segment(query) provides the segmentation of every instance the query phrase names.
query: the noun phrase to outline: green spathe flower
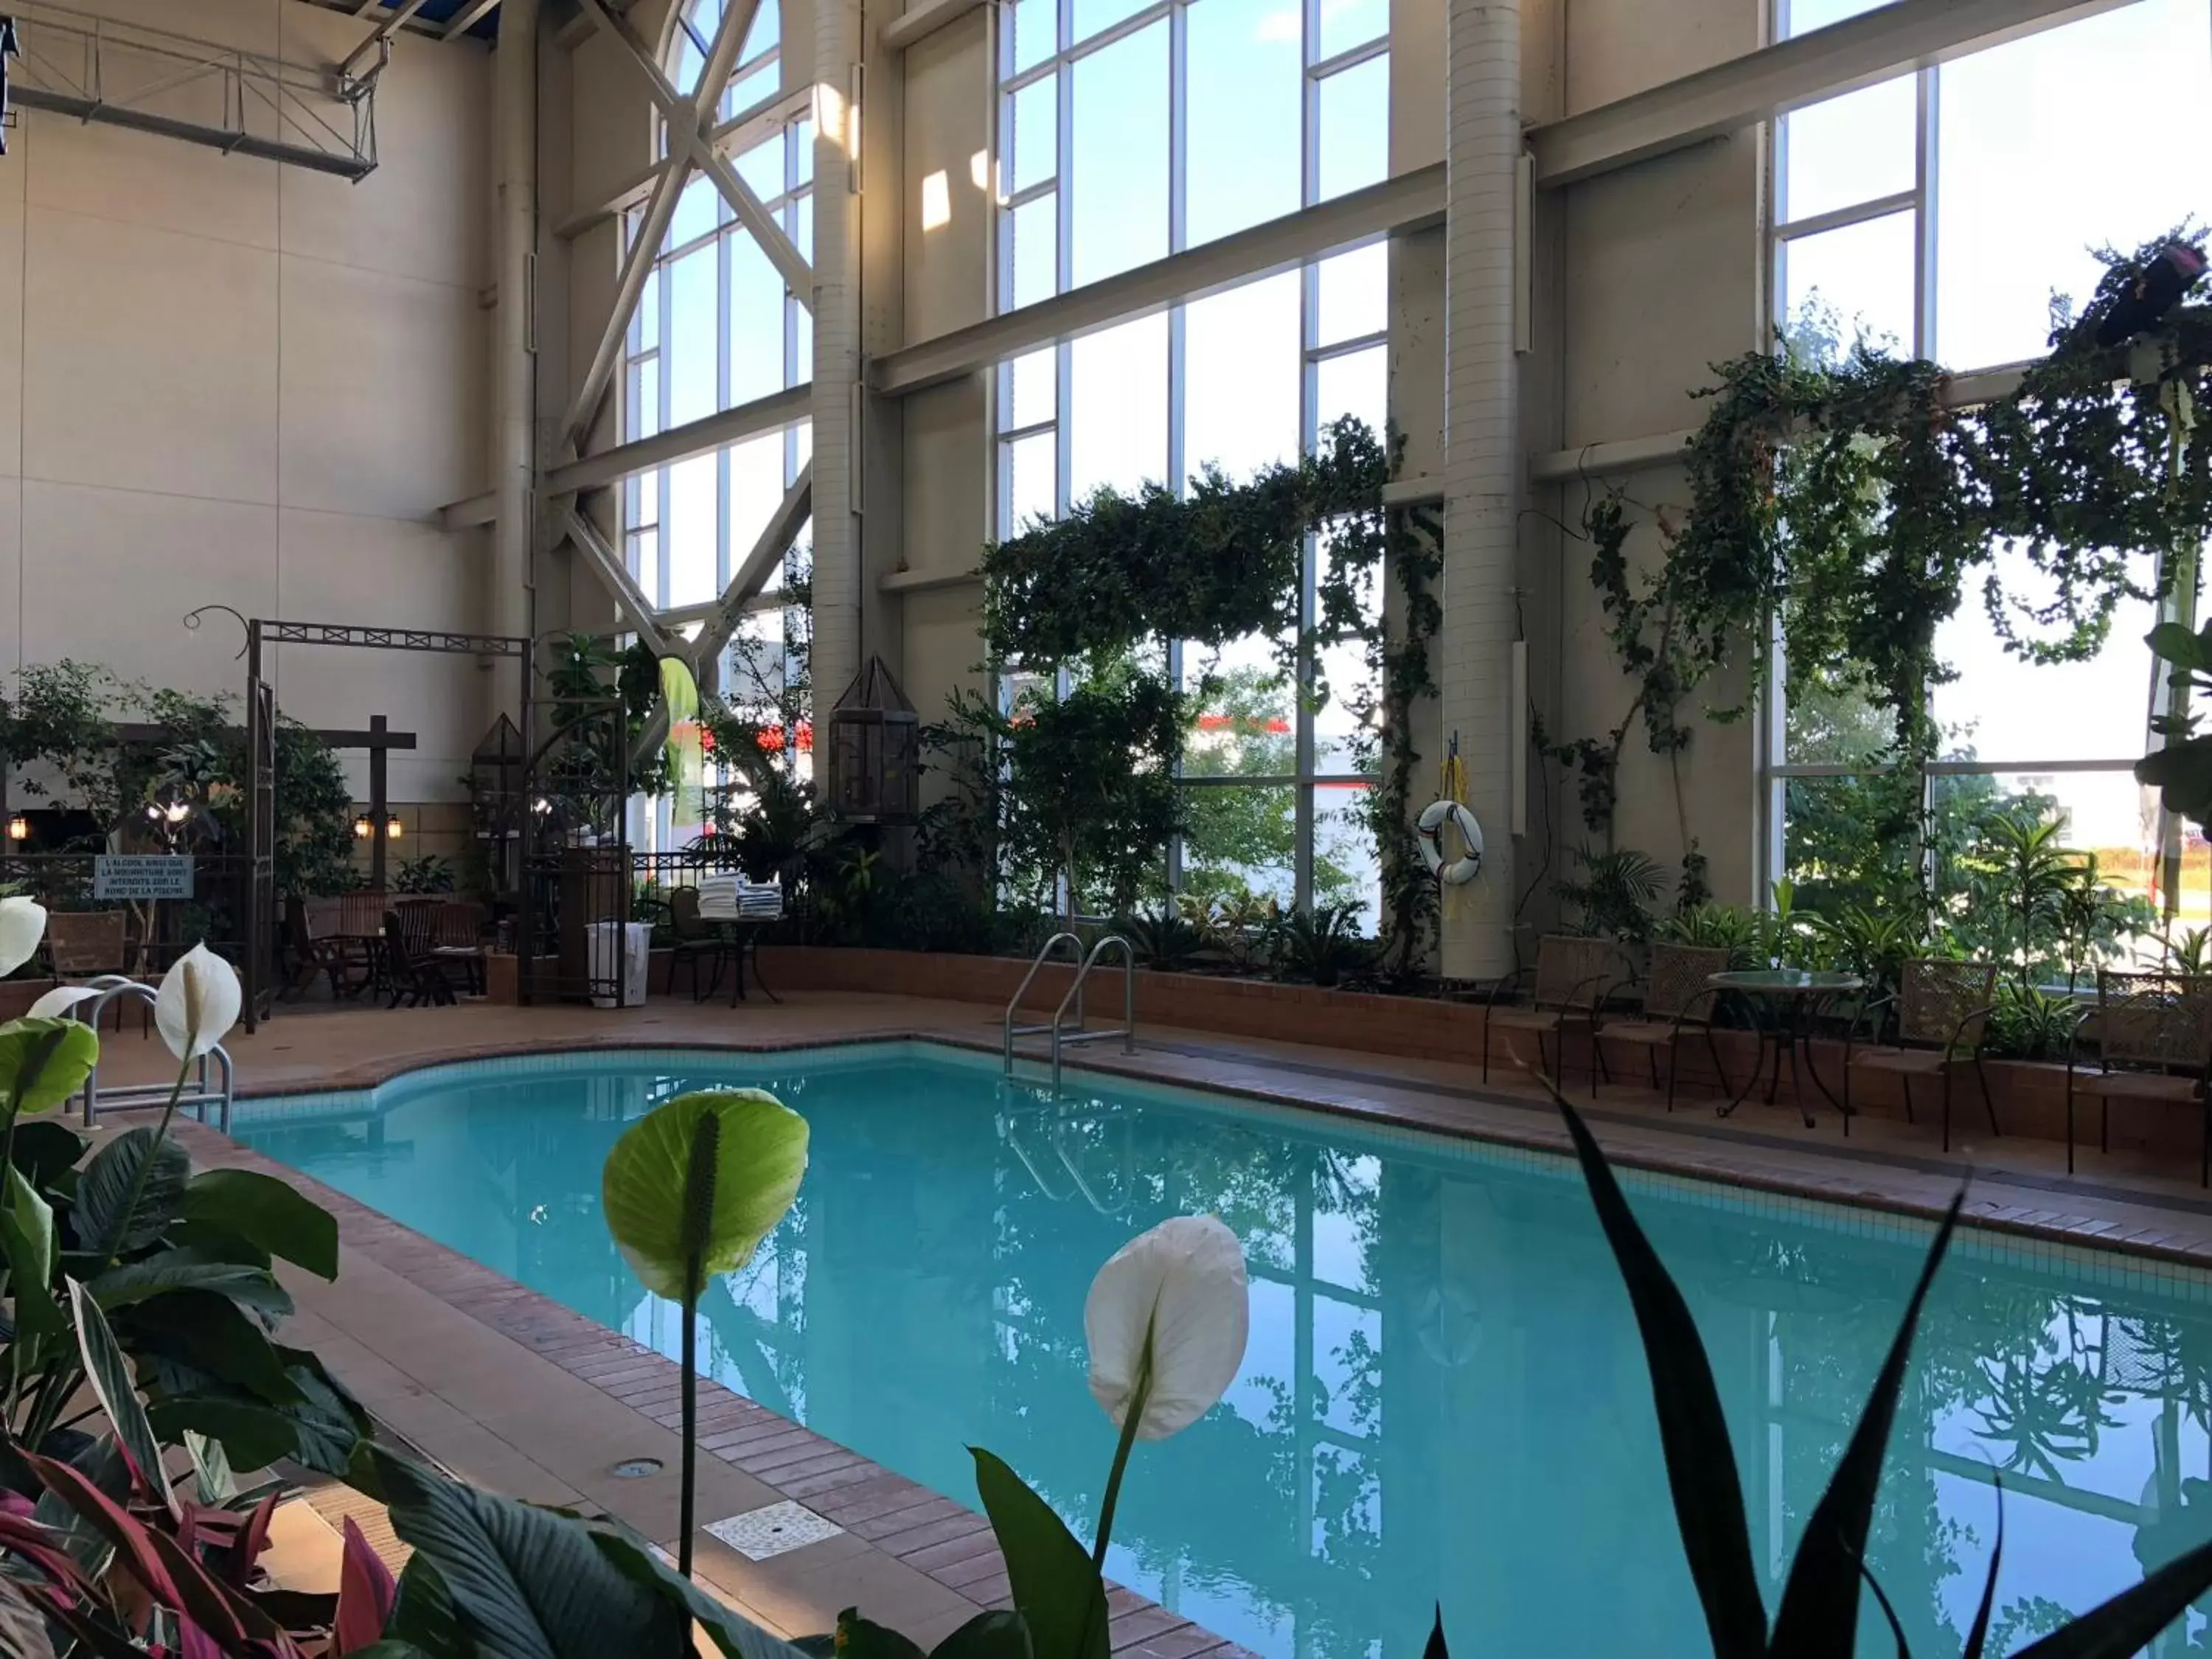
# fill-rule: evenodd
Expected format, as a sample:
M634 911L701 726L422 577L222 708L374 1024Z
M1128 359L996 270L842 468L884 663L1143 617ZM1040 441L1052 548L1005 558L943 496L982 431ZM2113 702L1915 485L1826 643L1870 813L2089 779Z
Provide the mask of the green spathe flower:
M686 1201L702 1194L706 1206L696 1270L703 1279L741 1267L789 1209L807 1166L808 1125L772 1095L756 1090L726 1090L686 1094L659 1108L627 1130L611 1152L603 1172L603 1206L610 1231L647 1290L673 1301L685 1299L692 1251L687 1248ZM690 1164L700 1121L710 1115L717 1119L711 1182L695 1187Z

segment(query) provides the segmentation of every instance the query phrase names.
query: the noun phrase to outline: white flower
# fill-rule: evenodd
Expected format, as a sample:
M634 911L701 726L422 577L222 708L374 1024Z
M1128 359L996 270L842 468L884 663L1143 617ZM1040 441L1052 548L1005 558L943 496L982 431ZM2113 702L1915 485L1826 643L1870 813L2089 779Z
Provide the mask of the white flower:
M65 1017L76 1004L98 996L101 993L93 988L82 986L58 986L40 997L28 1010L28 1017L39 1018L57 1018Z
M0 977L12 973L33 958L42 939L47 917L46 908L28 897L12 896L0 898Z
M234 969L201 943L180 958L167 970L159 988L155 1006L155 1024L166 1045L181 1061L198 1058L216 1047L240 1018L242 994Z
M1118 1427L1140 1387L1146 1389L1137 1437L1163 1440L1192 1424L1218 1401L1238 1373L1249 1335L1249 1289L1243 1252L1237 1237L1216 1217L1170 1218L1125 1245L1099 1270L1086 1300L1084 1322L1091 1352L1090 1388Z

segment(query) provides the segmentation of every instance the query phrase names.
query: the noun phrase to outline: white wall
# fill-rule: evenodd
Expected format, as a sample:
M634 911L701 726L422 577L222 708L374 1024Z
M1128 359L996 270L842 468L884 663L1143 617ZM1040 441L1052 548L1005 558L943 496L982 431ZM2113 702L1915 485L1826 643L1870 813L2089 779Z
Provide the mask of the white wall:
M484 473L489 58L482 47L401 37L379 94L380 167L360 185L161 137L24 111L0 166L0 666L77 657L127 677L204 694L240 690L238 629L219 616L194 633L180 624L185 610L218 601L253 617L440 628L480 627L483 532L445 532L436 508L481 488ZM273 654L282 708L310 725L359 726L378 712L418 735L418 749L392 760L395 799L453 799L483 723L482 672L472 659L296 647ZM334 64L368 33L365 22L290 0L92 0L88 9L310 64Z

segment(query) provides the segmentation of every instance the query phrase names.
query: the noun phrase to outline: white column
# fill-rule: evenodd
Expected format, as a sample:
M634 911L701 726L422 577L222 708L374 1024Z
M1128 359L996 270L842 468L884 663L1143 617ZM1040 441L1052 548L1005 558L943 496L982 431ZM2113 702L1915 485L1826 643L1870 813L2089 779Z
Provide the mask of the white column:
M853 0L817 0L816 9L817 132L812 383L813 632L811 662L817 738L813 767L817 788L826 786L828 714L860 667L862 591L855 419L860 357L860 216L857 163L862 112L852 105L860 49L860 13Z
M497 281L491 395L494 425L492 449L495 508L485 617L489 632L513 635L531 634L534 629L532 561L536 472L536 366L532 311L537 227L537 119L539 0L506 0L501 10L494 68ZM514 677L503 663L491 677L490 707L514 714Z
M1468 801L1486 831L1484 873L1449 907L1442 936L1441 971L1454 978L1489 977L1512 967L1511 916L1515 894L1510 803L1515 721L1510 690L1521 450L1514 320L1516 168L1522 147L1519 0L1456 0L1448 7L1444 597L1440 650L1440 756L1456 733L1467 775Z

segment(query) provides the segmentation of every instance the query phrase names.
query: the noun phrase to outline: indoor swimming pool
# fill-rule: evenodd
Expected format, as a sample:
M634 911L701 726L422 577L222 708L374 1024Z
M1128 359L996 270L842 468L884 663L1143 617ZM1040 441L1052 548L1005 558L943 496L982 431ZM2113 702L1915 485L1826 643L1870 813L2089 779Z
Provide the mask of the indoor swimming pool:
M1633 1650L1650 1659L1710 1653L1668 1503L1643 1355L1627 1302L1575 1168L1560 1158L1073 1072L1060 1097L1001 1079L996 1058L914 1042L757 1054L635 1052L482 1062L416 1073L376 1089L241 1105L236 1133L252 1146L594 1320L674 1355L678 1318L629 1273L599 1218L600 1163L626 1124L673 1093L715 1085L765 1087L810 1120L812 1161L794 1209L748 1267L712 1285L701 1317L703 1368L728 1387L943 1493L974 1503L969 1443L999 1452L1089 1538L1115 1436L1086 1389L1082 1307L1093 1272L1125 1240L1170 1214L1217 1212L1245 1240L1251 1274L1251 1344L1224 1402L1177 1439L1138 1448L1122 1497L1109 1572L1204 1626L1270 1656L1415 1656L1440 1598L1456 1652L1543 1659ZM2212 1534L2212 1276L2028 1241L1962 1234L1934 1288L1893 1439L1869 1556L1918 1653L1957 1652L1978 1599L1996 1528L1991 1468L2004 1472L2007 1522L1994 1653L2007 1652ZM1930 1230L1886 1215L1631 1172L1624 1185L1698 1319L1729 1417L1768 1603L1890 1339ZM1870 1616L1861 1650L1896 1650Z

